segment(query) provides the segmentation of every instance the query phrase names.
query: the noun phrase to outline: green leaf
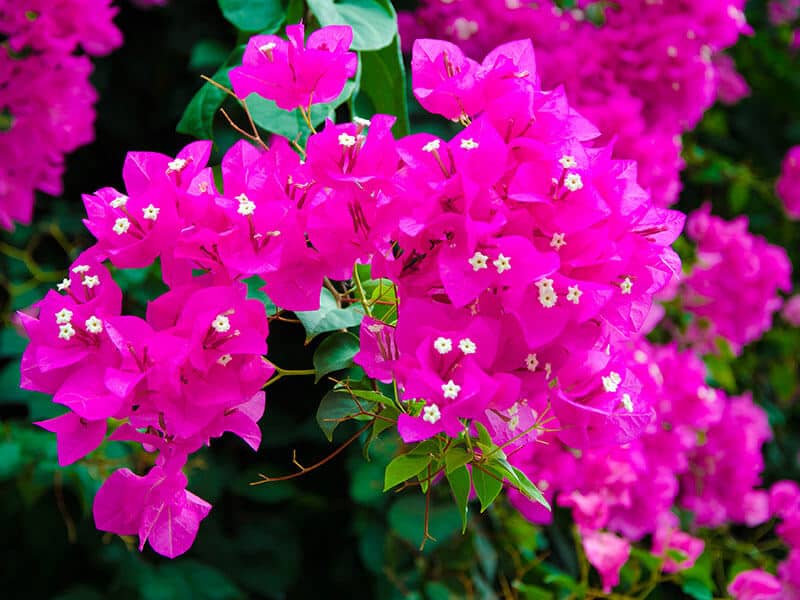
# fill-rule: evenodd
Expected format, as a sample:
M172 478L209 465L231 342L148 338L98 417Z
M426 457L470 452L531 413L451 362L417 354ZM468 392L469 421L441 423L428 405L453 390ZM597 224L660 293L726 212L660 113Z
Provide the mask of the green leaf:
M225 92L210 83L206 82L194 96L187 106L176 128L178 132L201 139L212 139L214 118L227 96ZM229 88L231 86L228 74L233 65L239 64L244 50L244 46L238 46L229 56L224 65L214 75L212 79L219 84Z
M363 399L369 402L378 403L390 407L395 407L395 404L393 400L382 393L369 390L356 390L351 390L352 394L361 399Z
M388 46L397 32L397 16L390 2L375 0L343 0L336 2L332 0L307 0L308 6L323 26L334 25L350 25L353 30L353 37L352 50L376 50Z
M419 494L403 494L392 505L389 510L388 517L390 526L395 533L404 540L413 545L419 545L423 538L425 507L425 497ZM429 532L437 541L428 541L423 552L427 554L431 552L449 537L460 531L461 521L458 508L449 501L444 505L431 502L429 517Z
M519 581L515 581L512 587L516 590L520 592L525 600L551 600L555 597L553 592L542 587L530 584L526 584Z
M713 600L713 592L701 581L692 579L684 582L681 588L684 593L697 600Z
M303 140L309 135L308 127L303 119L299 110L287 111L278 107L274 101L262 97L254 93L247 96L247 105L253 119L257 126L269 132L280 135L290 140L298 139ZM347 81L340 95L330 103L313 105L311 109L311 121L316 129L325 122L327 118L333 119L336 109L350 98L355 88L355 84L351 81Z
M316 373L315 383L327 374L332 372L350 367L353 363L352 359L359 350L360 346L358 337L348 332L337 332L325 338L313 354L313 362Z
M468 520L468 504L470 491L471 487L469 470L464 466L460 466L451 470L447 470L446 475L461 517L462 527L461 531L464 533L466 529Z
M329 442L333 440L333 433L339 424L358 415L362 411L348 392L334 390L327 393L321 401L316 414L316 420Z
M392 129L396 137L407 136L410 131L408 108L406 100L406 77L399 37L395 36L390 45L380 50L359 53L361 72L361 77L359 90L355 97L356 106L360 116L365 117L377 113L394 115L398 118Z
M5 441L0 443L0 480L8 479L16 474L18 470L22 465L22 451L19 443L15 441Z
M460 446L453 446L446 452L445 456L446 472L449 473L469 463L472 459L472 453Z
M364 314L361 305L352 305L346 308L339 308L333 296L329 290L323 288L321 292L320 308L315 311L302 311L294 313L306 329L306 343L321 333L354 327L360 324Z
M428 466L432 459L431 455L422 455L404 454L394 458L386 467L384 481L384 492L399 484L404 482L418 474Z
M219 0L219 6L225 18L240 30L248 32L259 32L264 34L273 33L279 29L284 20L284 8L280 0Z
M475 467L472 471L472 478L474 487L481 504L481 512L484 512L492 503L499 494L503 486L502 481L493 476L495 474L490 474L484 471L480 468Z
M474 424L478 431L479 437L479 444L483 446L484 451L488 452L493 450L495 446L488 431L484 425L476 421Z

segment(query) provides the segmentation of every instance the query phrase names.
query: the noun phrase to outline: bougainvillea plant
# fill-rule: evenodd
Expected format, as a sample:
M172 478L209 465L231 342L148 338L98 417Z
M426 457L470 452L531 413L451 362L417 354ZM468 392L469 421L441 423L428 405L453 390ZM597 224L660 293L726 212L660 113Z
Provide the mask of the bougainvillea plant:
M172 558L188 552L213 506L188 489L191 457L228 432L258 451L275 381L291 376L327 377L330 389L311 411L329 442L345 422L353 433L328 456L287 475L261 474L254 485L273 485L323 467L350 444L361 443L367 460L373 443L390 438L397 446L382 472L382 492L422 493L425 503L420 549L431 539L431 494L446 488L466 531L471 506L484 512L502 496L530 523L549 524L558 510L570 515L580 559L596 568L603 594L610 594L633 555L647 567L650 586L696 567L706 548L705 528L773 525L789 552L765 569L740 569L728 590L735 598L797 598L799 491L793 481L762 488L762 448L773 436L766 414L749 393L734 395L712 385L701 355L739 352L766 332L791 287L791 264L786 252L749 233L746 217L727 223L704 207L690 216L686 233L697 249L685 269L672 245L684 229L685 214L665 207L677 198L678 134L695 124L717 93L718 86L712 54L749 31L738 2L719 2L707 9L621 6L603 16L603 28L582 21L590 11L548 12L535 26L574 32L585 46L605 49L593 69L601 71L622 52L626 64L605 87L587 75L576 110L570 86L548 88L530 39L496 39L479 62L451 41L428 38L404 41L410 50L410 92L437 128L410 134L395 10L387 2L341 4L315 0L300 23L256 29L191 101L178 128L201 137L173 155L131 151L123 161L121 189L105 187L84 196L85 226L96 241L74 260L62 281L17 319L30 341L21 361L21 387L50 395L66 412L36 424L56 435L60 465L77 462L109 440L138 445L146 460L108 473L92 502L95 527ZM668 152L630 150L631 131L600 128L580 110L599 98L618 100ZM310 370L287 369L267 358L274 321L300 323L308 341L320 337ZM654 59L630 40L649 37L636 23L640 10L664 12L677 31L690 20L706 46L689 36ZM145 314L131 314L116 279L140 268L159 274L164 293L148 299ZM479 25L459 15L449 36L469 40ZM658 300L666 300L668 344L645 340L666 312ZM214 134L217 110L237 139L227 144ZM673 73L670 101L653 83L664 69ZM778 188L791 206L791 153ZM644 184L635 157L647 155ZM380 70L398 75L399 83L381 81ZM226 3L231 21L244 17ZM605 113L601 103L586 114Z

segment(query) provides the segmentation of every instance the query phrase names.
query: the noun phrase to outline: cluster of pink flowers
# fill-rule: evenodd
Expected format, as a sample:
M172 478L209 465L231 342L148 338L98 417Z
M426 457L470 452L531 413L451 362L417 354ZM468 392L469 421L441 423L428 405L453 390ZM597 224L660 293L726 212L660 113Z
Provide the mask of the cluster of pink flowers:
M781 173L776 183L776 192L778 196L784 204L785 210L788 216L794 220L800 219L800 146L795 146L789 149L781 165Z
M515 447L510 460L530 477L550 500L569 508L580 530L587 558L599 571L607 591L619 582L619 570L630 554L630 544L652 534L652 553L665 558L663 570L670 573L691 567L704 548L703 541L680 529L674 507L692 510L696 527L712 527L733 522L752 526L767 521L770 515L767 492L755 489L760 483L759 475L763 467L761 447L771 436L765 413L746 395L734 399L706 385L704 364L693 352L677 350L674 345L653 347L641 341L630 348L622 363L636 375L656 411L656 418L649 422L642 436L625 445L576 451L559 442L558 433L544 433L537 439L547 444L528 444ZM529 519L538 523L550 523L551 514L513 490L509 492L512 503ZM672 549L686 557L681 562L666 553Z
M571 103L603 131L602 142L615 139L615 155L636 160L639 166L639 182L652 193L654 203L663 206L675 203L680 187L679 172L682 168L680 134L694 126L719 93L724 101L732 102L749 92L747 86L730 61L719 57L720 52L734 43L740 34L750 32L742 11L744 0L716 0L712 2L627 0L611 3L578 3L582 7L563 12L552 0L529 3L512 0L425 0L413 14L401 14L400 26L405 45L422 36L445 37L459 43L469 53L480 54L508 39L532 38L536 44L539 73L546 88L565 85ZM597 27L588 17L601 12L603 24Z
M656 294L681 270L679 260L669 246L683 226L683 214L655 207L637 183L634 163L611 159L610 149L587 144L599 132L570 108L562 91L546 92L539 87L530 41L510 43L494 50L479 66L448 42L419 41L413 60L414 91L427 109L462 121L466 128L450 142L423 133L397 141L391 135L392 116L337 125L330 122L301 149L276 136L266 149L241 141L222 160L220 190L208 165L210 142L191 143L174 158L152 153L130 153L123 168L124 193L108 187L85 197L86 225L98 242L72 266L69 277L37 304L38 316L20 315L31 341L23 360L23 387L47 392L72 412L40 425L57 433L61 462L73 462L102 443L109 417L121 422L110 439L137 441L157 456L147 475L118 470L101 486L93 508L98 528L120 534L136 534L163 555L174 556L189 548L210 505L188 491L182 469L190 453L229 430L256 448L260 437L257 421L264 409L263 387L274 368L264 360L268 323L263 305L247 298L243 279L260 276L269 297L284 310L318 309L323 279L349 280L356 262L373 264L373 277L390 277L396 284L401 303L397 326L365 318L360 360L378 380L396 376L410 413L400 415L399 434L407 441L463 431L462 418L507 423L506 433L529 428L552 402L566 442L577 447L628 442L645 429L653 414L636 375L622 361L619 349L640 331ZM349 27L325 27L304 40L303 26L288 27L288 41L272 36L253 37L231 80L239 95L257 92L291 110L336 97L357 68ZM120 293L101 263L106 260L118 268L143 268L157 259L169 291L149 304L145 319L120 315Z
M757 339L771 327L774 313L784 304L777 291L789 292L791 288L791 263L785 249L768 243L764 238L748 233L748 217L741 216L729 222L710 214L710 208L707 204L690 215L687 225L687 234L697 245L697 263L683 280L680 292L684 309L695 316L687 335L700 351L714 351L715 338L720 336L726 339L735 353L740 352L743 346Z
M94 107L97 95L89 80L93 65L87 55L98 56L107 54L122 43L122 35L112 22L117 10L111 6L111 0L35 0L28 2L0 0L0 31L7 39L0 49L0 227L11 228L14 222L29 223L32 215L35 189L55 196L61 193L64 156L94 139ZM77 54L79 47L85 54Z
M779 481L772 486L769 493L769 511L779 521L776 532L789 548L789 552L785 559L778 564L777 577L761 569L750 570L739 573L728 587L728 591L735 600L800 600L800 487L795 481Z

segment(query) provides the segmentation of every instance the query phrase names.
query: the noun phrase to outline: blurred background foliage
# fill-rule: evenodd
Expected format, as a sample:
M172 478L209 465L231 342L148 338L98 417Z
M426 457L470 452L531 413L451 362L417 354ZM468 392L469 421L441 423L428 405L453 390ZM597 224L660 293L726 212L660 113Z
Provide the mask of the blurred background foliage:
M32 304L61 279L68 263L93 241L83 228L80 195L107 185L121 186L121 165L127 150L149 150L172 154L191 139L174 129L201 83L200 74L214 74L247 38L224 19L215 0L173 0L167 8L143 12L123 3L117 21L125 36L125 45L109 57L97 61L93 80L99 92L96 142L68 157L64 198L39 197L33 225L0 234L0 503L0 552L5 597L76 599L269 598L548 598L591 597L597 582L576 550L569 518L558 509L553 527L535 528L502 501L483 514L471 510L467 535L459 536L460 518L447 490L435 489L430 526L437 541L419 551L425 500L415 491L382 494L383 469L395 450L389 436L374 443L367 462L357 444L315 473L288 482L251 486L260 473L279 475L292 472L292 450L308 465L332 451L312 416L330 382L296 378L284 379L269 389L262 450L256 455L237 440L224 438L189 463L190 488L215 506L188 555L174 561L136 551L135 542L95 531L90 502L102 478L117 466L142 464L145 459L123 443L109 442L85 460L64 469L57 467L54 436L29 424L60 413L46 396L18 390L19 357L26 344L10 322L13 312ZM768 26L764 1L749 2L746 16L757 32L730 51L753 94L734 107L715 105L685 141L684 191L678 208L688 212L708 200L722 217L748 214L753 231L787 248L795 264L800 264L800 228L787 220L772 188L785 150L800 142L800 73L797 56L789 50L789 29ZM735 393L750 390L768 413L776 438L766 448L765 484L783 478L799 479L798 355L800 332L777 319L775 328L736 359L722 354L709 363L713 382ZM746 531L719 531L694 569L654 588L652 557L637 550L623 572L623 582L632 582L631 597L665 598L722 596L728 580L752 551ZM300 325L273 321L270 359L287 369L309 369L316 340L307 348ZM142 315L146 301L161 292L159 277L145 269L116 274L127 298L124 311ZM411 102L412 129L440 130L443 122L424 122ZM218 119L211 124L220 147L233 138ZM356 430L348 423L336 430L334 445L344 440ZM285 0L283 7L301 15L301 2ZM683 241L678 250L691 259L691 246Z

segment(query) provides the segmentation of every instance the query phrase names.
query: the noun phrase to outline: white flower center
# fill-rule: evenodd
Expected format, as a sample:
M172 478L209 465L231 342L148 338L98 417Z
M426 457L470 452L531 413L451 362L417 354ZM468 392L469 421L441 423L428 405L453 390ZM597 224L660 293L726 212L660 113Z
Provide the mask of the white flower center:
M68 341L77 333L71 323L61 324L59 328L59 333L58 337L63 340Z
M269 42L267 43L262 45L258 47L259 51L260 51L265 53L270 52L276 48L277 44L274 42Z
M160 208L156 207L151 203L146 207L142 209L144 219L149 220L156 221L160 212Z
M183 170L188 164L186 160L181 158L176 158L168 163L167 175L171 172L179 172Z
M528 371L535 372L539 364L537 356L534 352L527 355L525 361L525 365Z
M580 298L584 293L579 289L578 285L568 286L568 293L566 299L576 305L580 303Z
M230 330L231 326L229 319L227 316L220 314L212 321L211 326L216 332L220 333L224 333Z
M131 225L130 221L127 218L123 217L121 218L117 218L112 229L117 235L121 235L127 232Z
M356 116L353 119L353 123L360 127L368 127L371 125L371 121L368 119L363 118Z
M125 195L121 195L111 200L110 205L113 208L120 208L126 206L128 201L129 197Z
M616 392L619 386L622 381L621 377L616 371L611 371L608 375L601 378L603 387L606 392Z
M222 366L227 366L227 364L231 362L233 358L231 354L223 354L217 359L217 363Z
M471 266L475 272L484 269L488 268L487 263L489 257L477 250L472 257L468 261Z
M60 325L63 324L70 323L74 313L66 308L62 308L59 312L55 313L56 323Z
M57 285L57 289L58 291L62 291L69 288L71 284L71 280L69 278L65 278L58 284Z
M98 318L94 314L85 321L85 325L86 329L89 333L96 334L100 334L103 330L103 322Z
M78 274L87 272L90 268L90 267L91 266L83 264L85 265L79 265L75 266L72 270L73 273Z
M356 142L356 137L346 133L341 133L338 137L338 142L341 146L349 148L355 146Z
M570 155L562 155L558 162L565 169L576 167L577 163L574 157Z
M621 293L625 295L630 295L631 293L633 283L629 277L625 277L625 278L620 284Z
M621 403L624 409L629 413L633 413L634 407L630 394L626 393L623 393L621 399Z
M460 141L460 148L466 150L470 150L477 149L480 145L472 138L465 138Z
M423 420L431 424L434 424L440 420L441 416L439 407L435 404L431 404L423 407Z
M569 190L573 192L577 191L583 188L583 184L582 179L580 175L576 173L569 173L565 178L564 183L565 187Z
M442 391L445 398L450 399L456 399L461 391L461 386L457 385L451 378L449 381L441 386Z
M433 343L434 348L439 354L443 355L449 353L453 347L452 340L449 338L439 336Z
M550 243L550 247L554 248L554 249L558 250L567 244L565 240L565 233L554 233L551 239Z
M83 285L90 289L100 285L99 276L95 275L91 276L84 276L82 281L82 285Z
M498 274L501 274L506 271L511 269L510 261L510 257L506 257L501 253L492 263L496 269Z
M472 340L468 338L460 339L458 346L463 354L468 355L475 354L477 349L476 344Z
M237 209L237 213L243 216L248 216L253 214L256 208L255 203L249 199L248 195L242 193L234 198L238 201L239 205Z
M422 148L423 151L430 153L434 152L440 148L440 140L434 139L425 144Z

